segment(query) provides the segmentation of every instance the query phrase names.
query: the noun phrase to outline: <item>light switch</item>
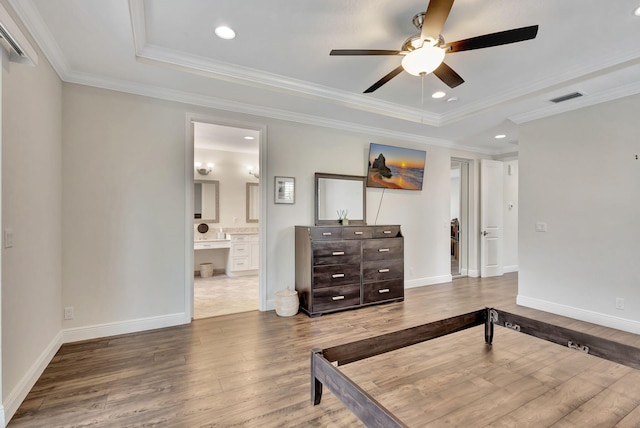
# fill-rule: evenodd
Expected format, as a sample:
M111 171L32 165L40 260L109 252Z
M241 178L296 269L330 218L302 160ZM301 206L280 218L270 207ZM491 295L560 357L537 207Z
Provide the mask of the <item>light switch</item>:
M12 248L13 246L13 230L10 228L5 228L4 231L4 247L7 248Z
M535 231L538 232L547 232L547 223L543 222L536 222L535 227Z

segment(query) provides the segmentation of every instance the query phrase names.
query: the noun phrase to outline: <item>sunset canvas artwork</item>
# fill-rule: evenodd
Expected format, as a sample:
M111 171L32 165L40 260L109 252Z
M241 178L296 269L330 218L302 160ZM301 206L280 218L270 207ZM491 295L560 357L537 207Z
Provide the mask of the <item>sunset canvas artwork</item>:
M426 156L426 151L391 146L371 143L369 152L367 182L367 187L371 187L412 190L421 190L422 188Z

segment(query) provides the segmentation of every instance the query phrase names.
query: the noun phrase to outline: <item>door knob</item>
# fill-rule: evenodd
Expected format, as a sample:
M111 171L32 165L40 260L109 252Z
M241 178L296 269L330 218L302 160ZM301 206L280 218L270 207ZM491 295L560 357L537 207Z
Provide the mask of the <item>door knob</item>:
M484 236L488 235L489 233L487 231L483 231L482 234Z

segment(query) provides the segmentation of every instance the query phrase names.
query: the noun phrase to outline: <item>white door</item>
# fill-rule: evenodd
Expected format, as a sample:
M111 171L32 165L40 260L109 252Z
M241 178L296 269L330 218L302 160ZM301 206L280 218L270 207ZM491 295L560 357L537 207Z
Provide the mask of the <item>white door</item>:
M503 180L503 163L499 161L488 160L482 159L480 165L480 202L481 264L481 277L499 276L503 274Z

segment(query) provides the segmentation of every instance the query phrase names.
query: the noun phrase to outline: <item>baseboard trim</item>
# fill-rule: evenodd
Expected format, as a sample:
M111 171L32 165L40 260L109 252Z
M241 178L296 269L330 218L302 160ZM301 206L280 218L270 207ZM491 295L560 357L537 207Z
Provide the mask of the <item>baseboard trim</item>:
M44 371L59 349L63 342L62 341L63 333L59 332L44 350L40 356L27 372L16 386L7 396L6 400L0 408L0 420L3 427L9 422L17 410Z
M432 277L428 277L409 280L405 280L404 284L406 289L438 284L450 282L452 281L452 274L447 274L449 275L444 275Z
M62 333L62 343L68 343L99 338L163 328L191 323L191 319L184 313L177 313L168 315L131 320L120 322L109 323L90 326L66 329Z
M518 272L518 265L510 265L508 266L504 266L503 268L503 272L505 273Z
M578 308L573 307L526 296L518 295L516 302L519 305L575 319L636 334L640 334L640 322Z

